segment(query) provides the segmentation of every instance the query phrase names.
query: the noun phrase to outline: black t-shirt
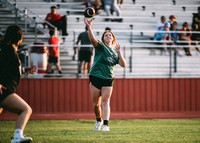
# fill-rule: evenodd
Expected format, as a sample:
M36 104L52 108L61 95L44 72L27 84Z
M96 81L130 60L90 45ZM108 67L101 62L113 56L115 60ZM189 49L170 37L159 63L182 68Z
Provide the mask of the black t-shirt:
M197 13L193 13L193 24L200 24L196 22L195 19L196 17L199 21L200 19L200 15Z
M88 34L89 33L85 31L85 32L80 33L78 37L78 39L81 41L81 45L90 45L90 40ZM84 50L91 51L91 47L81 47L80 50Z
M13 47L9 45L1 44L0 45L0 84L1 84L5 87L12 92L14 92L15 89L19 83L21 74L21 66L19 58L17 53Z

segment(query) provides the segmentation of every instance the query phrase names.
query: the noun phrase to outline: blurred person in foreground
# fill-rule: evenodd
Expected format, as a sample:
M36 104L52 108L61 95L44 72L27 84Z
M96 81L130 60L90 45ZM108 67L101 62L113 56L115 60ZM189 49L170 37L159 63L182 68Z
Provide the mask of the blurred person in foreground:
M17 52L19 44L22 42L23 36L22 30L19 26L15 25L11 26L9 26L6 31L5 35L1 41L0 42L0 107L10 112L15 113L19 115L16 121L14 136L11 141L11 143L27 142L31 142L32 138L28 137L24 137L23 132L26 125L32 113L32 109L31 108L20 96L15 93L16 88L19 83L22 69L21 68L21 63L18 56ZM24 69L25 73L33 73L35 69L33 67Z

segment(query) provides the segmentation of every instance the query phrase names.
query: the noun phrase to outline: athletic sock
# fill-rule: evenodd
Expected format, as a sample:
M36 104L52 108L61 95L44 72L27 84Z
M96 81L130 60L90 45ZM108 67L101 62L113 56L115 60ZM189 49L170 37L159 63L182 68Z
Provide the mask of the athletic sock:
M108 127L108 120L104 120L104 125L107 125Z
M14 138L16 138L21 137L22 139L23 135L23 130L19 129L15 129L14 134Z
M99 122L101 122L101 118L99 118L95 119Z

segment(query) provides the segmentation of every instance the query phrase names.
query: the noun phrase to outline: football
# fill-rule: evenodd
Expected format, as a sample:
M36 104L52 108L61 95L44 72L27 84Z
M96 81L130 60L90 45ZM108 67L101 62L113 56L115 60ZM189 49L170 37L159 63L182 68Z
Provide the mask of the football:
M94 16L95 14L95 10L91 7L89 7L85 9L84 14L85 17L90 18Z

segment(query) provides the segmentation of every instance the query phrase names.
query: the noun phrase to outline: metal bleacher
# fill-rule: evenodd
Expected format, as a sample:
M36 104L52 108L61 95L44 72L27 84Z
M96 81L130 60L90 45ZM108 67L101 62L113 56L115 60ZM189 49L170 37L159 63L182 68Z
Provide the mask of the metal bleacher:
M132 0L125 0L122 6L122 14L123 22L108 22L104 20L107 18L105 11L101 10L94 17L93 25L94 33L97 39L100 39L102 33L106 27L110 27L116 36L117 38L117 42L121 44L122 51L126 59L127 65L125 69L118 66L115 68L116 77L178 77L186 76L191 77L200 77L200 55L192 46L192 52L193 56L185 56L182 48L179 49L183 55L182 57L177 57L177 71L174 73L174 52L172 48L171 56L165 56L160 54L161 48L157 49L155 45L159 45L154 41L150 40L154 34L157 21L159 21L162 15L166 16L167 20L170 15L175 15L178 23L178 28L181 28L183 22L187 21L191 25L193 13L197 13L197 8L200 4L199 0L146 0L136 0L134 4ZM76 56L76 61L72 60L74 43L79 33L84 31L85 27L83 14L85 7L83 0L68 0L65 2L61 2L61 0L56 0L52 2L41 0L17 0L18 8L23 11L26 8L34 12L35 14L28 12L29 17L36 17L37 25L42 27L40 24L50 10L51 5L57 6L57 13L63 15L67 15L68 21L67 27L69 35L65 37L65 41L61 41L60 52L60 58L62 70L65 75L76 76L77 74L77 66L78 62ZM35 35L35 27L33 23L29 23L28 26L27 31L24 35L24 39L23 44L31 45L37 40L47 43L48 35L38 30L36 39ZM7 7L0 7L0 31L4 32L7 25L15 23L15 13ZM18 23L25 31L24 26L25 19L19 17ZM155 50L154 55L150 54L153 47ZM7 0L14 4L16 0ZM37 18L37 14L41 19ZM63 36L59 36L62 40Z

